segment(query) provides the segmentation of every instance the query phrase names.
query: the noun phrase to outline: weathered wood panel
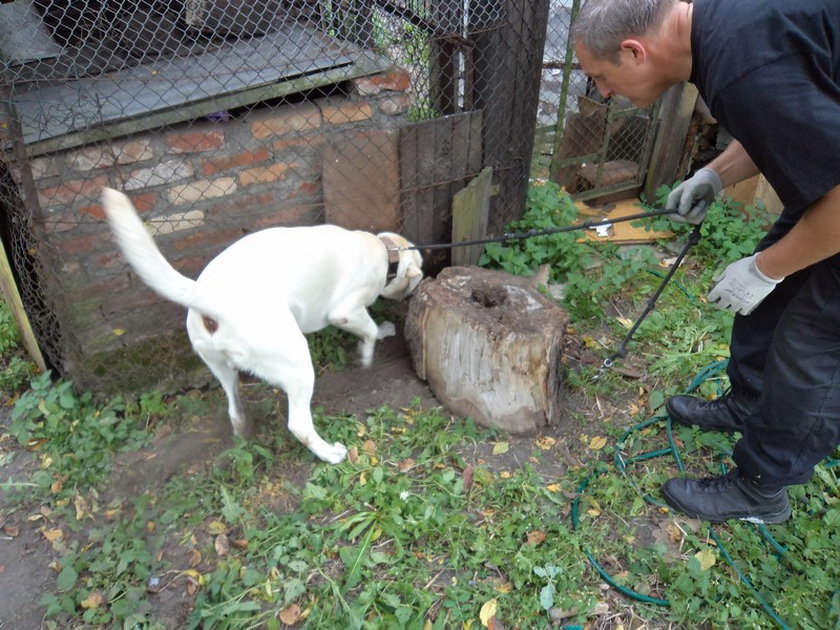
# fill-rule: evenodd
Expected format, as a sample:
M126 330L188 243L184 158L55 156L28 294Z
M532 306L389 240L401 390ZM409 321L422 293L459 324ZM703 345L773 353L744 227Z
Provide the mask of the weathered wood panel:
M409 239L417 243L450 243L452 222L451 205L454 194L463 188L482 169L482 112L476 111L439 118L404 127L400 136L400 151L402 231ZM426 255L426 268L441 268L449 258L447 250L436 250Z

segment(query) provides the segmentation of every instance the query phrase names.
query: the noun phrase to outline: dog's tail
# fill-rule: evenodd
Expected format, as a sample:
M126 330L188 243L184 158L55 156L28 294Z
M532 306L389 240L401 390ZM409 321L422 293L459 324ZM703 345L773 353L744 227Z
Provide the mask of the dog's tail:
M128 197L119 191L109 188L103 188L102 201L112 232L123 255L142 281L163 297L167 299L212 317L218 317L217 310L200 290L196 282L178 272L164 257L153 240Z

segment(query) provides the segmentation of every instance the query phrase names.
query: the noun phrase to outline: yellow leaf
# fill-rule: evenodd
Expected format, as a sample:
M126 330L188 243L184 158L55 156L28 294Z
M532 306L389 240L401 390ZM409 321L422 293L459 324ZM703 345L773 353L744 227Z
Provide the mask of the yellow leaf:
M41 528L40 531L44 537L46 539L50 542L54 542L63 539L64 535L62 530L57 528L55 529L51 529Z
M510 471L504 471L500 472L500 478L506 479L511 478L512 475Z
M198 571L194 569L187 569L182 572L182 575L189 577L199 585L202 586L206 583L205 577Z
M536 445L541 449L546 451L551 449L555 445L557 440L555 438L548 436L544 436L536 439Z
M616 319L624 328L629 330L633 326L634 322L631 320L627 318L623 317L617 317Z
M586 335L581 338L586 348L590 349L594 349L598 347L598 344L594 338L590 336Z
M493 455L497 455L506 453L509 449L509 442L496 442L493 448Z
M431 620L427 619L426 620L424 624L423 629L424 630L433 630L433 625Z
M125 334L125 330L120 328L116 328L111 330L115 336L121 336Z
M214 535L222 534L226 532L227 528L223 522L217 521L211 521L207 526L207 533Z
M494 597L483 604L480 610L479 618L483 626L487 627L491 618L495 617L498 607L498 602Z
M606 437L600 436L596 436L591 439L588 448L592 450L598 450L602 449L606 445L607 441Z
M86 609L98 608L100 606L104 603L104 596L99 591L94 591L86 598L81 602L81 606Z
M545 488L550 492L559 492L561 489L559 484L553 483L554 484L548 484Z
M709 569L716 564L716 557L714 552L710 549L706 549L695 554L695 557L698 561L702 570L705 571Z

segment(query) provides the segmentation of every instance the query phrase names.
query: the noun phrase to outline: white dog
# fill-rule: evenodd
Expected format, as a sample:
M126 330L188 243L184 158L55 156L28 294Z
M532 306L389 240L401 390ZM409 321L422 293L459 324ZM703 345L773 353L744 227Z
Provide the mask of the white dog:
M305 335L332 324L360 337L359 351L362 365L370 366L376 340L395 334L394 324L387 322L377 327L366 309L379 296L400 300L413 291L422 278L422 257L404 237L391 233L372 234L331 225L267 229L242 237L213 259L195 281L177 272L164 258L128 198L116 190L104 188L102 198L110 226L123 255L140 278L161 296L189 308L186 326L193 348L220 382L228 398L229 414L235 435L251 435L239 398L238 371L247 371L284 390L288 399L288 426L292 434L321 459L334 464L343 461L348 450L340 443L328 444L315 432L310 407L315 375Z

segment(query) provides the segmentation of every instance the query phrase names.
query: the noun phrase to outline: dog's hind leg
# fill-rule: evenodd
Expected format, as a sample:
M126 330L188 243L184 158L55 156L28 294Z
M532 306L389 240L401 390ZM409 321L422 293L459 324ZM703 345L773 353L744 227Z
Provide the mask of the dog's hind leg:
M237 370L225 362L212 359L204 354L199 353L203 360L222 386L228 401L228 411L234 434L247 439L253 438L253 429L245 414L239 395L239 382Z
M288 427L291 433L320 459L329 463L336 464L344 460L348 451L343 444L337 442L330 444L323 440L314 427L310 406L313 392L315 375L306 339L302 333L285 329L283 338L278 340L279 347L273 349L266 344L264 338L259 351L259 359L254 373L268 382L285 390L288 400Z
M358 349L361 363L365 368L371 365L376 341L395 334L395 326L389 322L384 322L381 326L377 326L365 307L355 304L346 310L341 306L337 307L329 314L328 319L335 326L353 334L360 338Z

